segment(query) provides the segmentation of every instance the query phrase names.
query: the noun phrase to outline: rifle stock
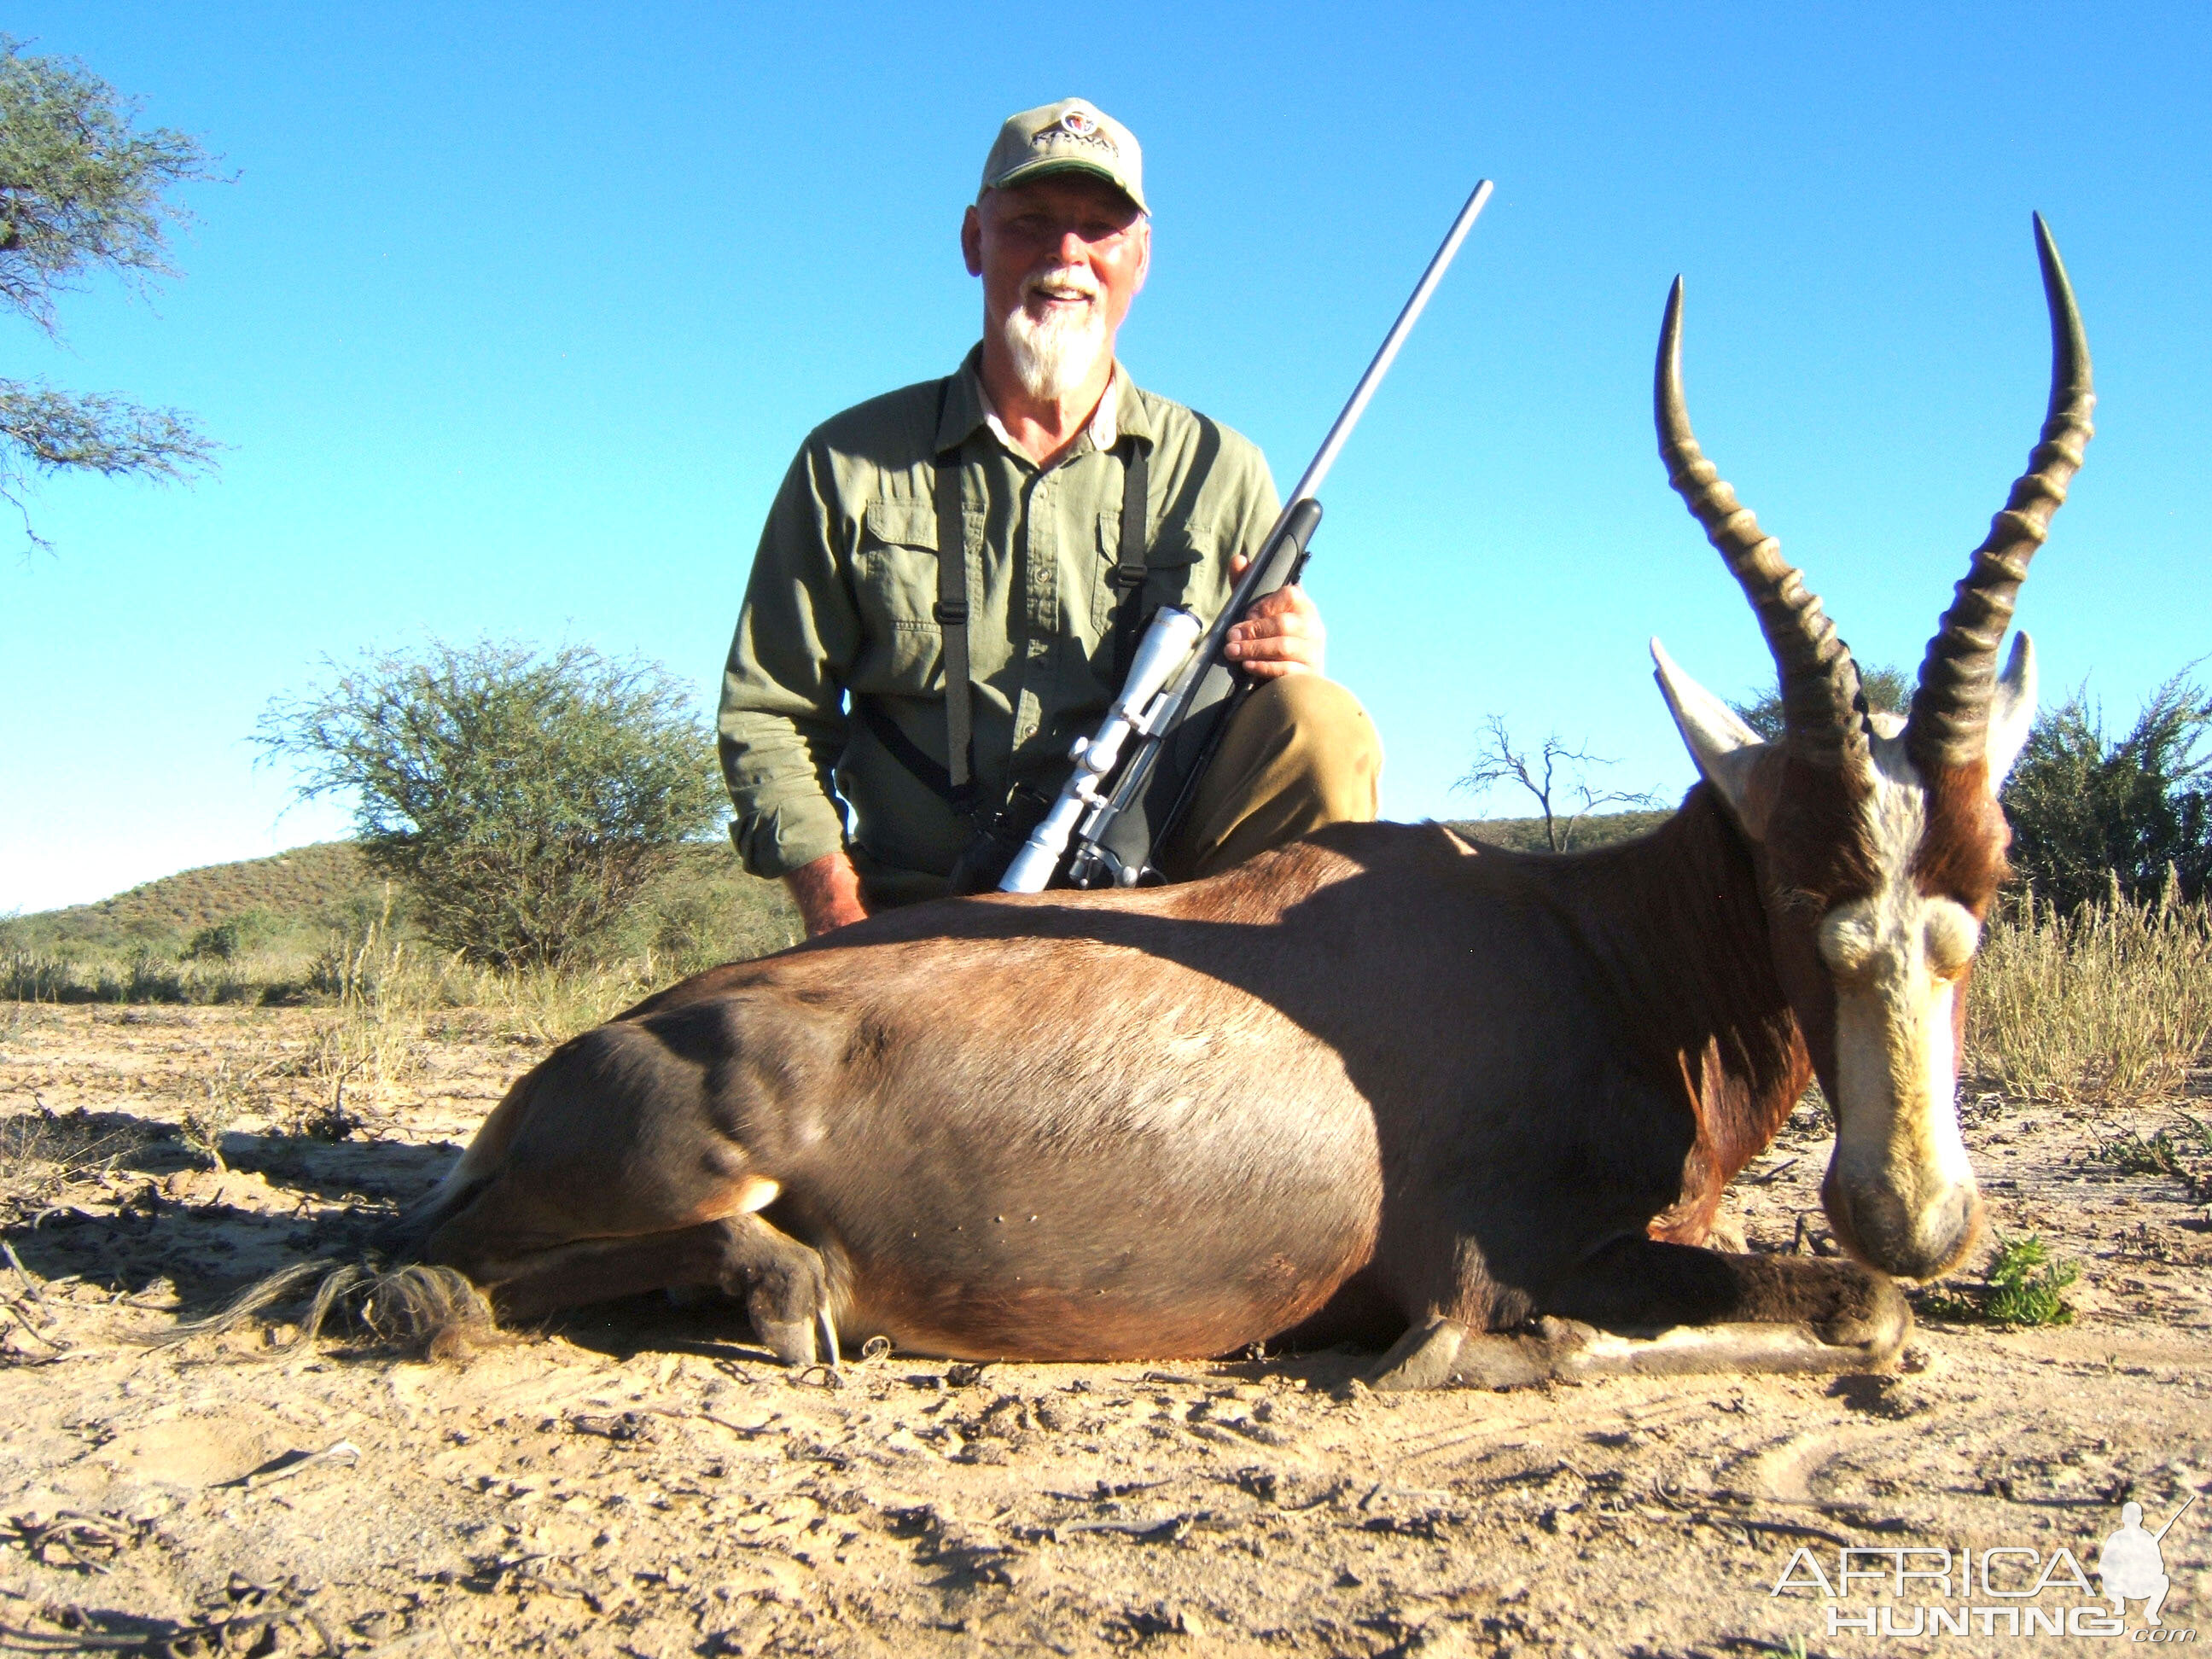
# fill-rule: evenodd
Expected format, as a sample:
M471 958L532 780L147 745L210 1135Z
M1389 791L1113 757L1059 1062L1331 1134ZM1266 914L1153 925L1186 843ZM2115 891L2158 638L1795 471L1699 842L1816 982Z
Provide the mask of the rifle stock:
M1167 693L1170 700L1155 727L1129 755L1098 822L1084 822L1069 872L1071 884L1079 887L1134 884L1162 879L1158 860L1189 806L1191 795L1218 745L1228 720L1253 683L1224 655L1228 633L1259 601L1297 578L1323 509L1311 496L1291 503L1237 583L1230 600L1199 642L1183 674Z

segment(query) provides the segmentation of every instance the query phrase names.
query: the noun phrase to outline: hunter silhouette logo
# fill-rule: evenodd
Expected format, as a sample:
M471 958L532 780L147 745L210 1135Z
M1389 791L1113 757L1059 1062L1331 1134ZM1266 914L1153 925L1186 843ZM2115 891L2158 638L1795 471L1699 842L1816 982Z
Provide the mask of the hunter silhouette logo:
M2127 1600L2145 1600L2144 1616L2148 1626L2161 1626L2160 1612L2170 1587L2162 1557L2161 1544L2166 1534L2197 1500L2194 1493L2154 1534L2142 1526L2142 1509L2132 1500L2123 1504L2121 1527L2106 1540L2097 1565L2105 1597L2112 1602L2115 1614L2124 1616Z

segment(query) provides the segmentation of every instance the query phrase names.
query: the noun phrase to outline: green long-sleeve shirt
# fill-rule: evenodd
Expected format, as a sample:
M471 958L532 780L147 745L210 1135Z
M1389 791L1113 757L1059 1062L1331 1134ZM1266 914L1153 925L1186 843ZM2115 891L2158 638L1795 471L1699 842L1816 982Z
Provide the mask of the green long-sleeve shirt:
M975 773L988 799L1019 781L1053 793L1066 778L1072 738L1097 723L1114 694L1112 632L1123 489L1122 461L1085 435L1054 465L1042 470L991 432L975 349L952 378L911 386L846 410L810 434L780 489L762 536L725 674L719 721L720 757L736 813L731 834L749 870L777 877L846 845L879 890L914 897L939 885L971 830L853 714L853 699L873 699L912 743L941 763L946 753L941 627L934 619L939 550L934 485L939 462L959 466L968 574ZM1137 387L1118 368L1109 394L1121 438L1149 444L1150 574L1140 605L1183 604L1210 620L1229 597L1232 555L1256 553L1277 514L1276 494L1260 451L1243 436Z

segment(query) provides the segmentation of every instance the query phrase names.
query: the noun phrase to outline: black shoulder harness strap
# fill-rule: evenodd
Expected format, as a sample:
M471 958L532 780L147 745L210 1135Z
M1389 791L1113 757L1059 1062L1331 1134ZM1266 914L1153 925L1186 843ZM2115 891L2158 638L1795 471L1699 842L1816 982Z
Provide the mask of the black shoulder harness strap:
M973 750L973 692L970 672L966 528L961 498L961 468L956 457L948 464L940 457L933 489L938 529L938 593L933 613L942 631L948 762L942 765L920 748L873 700L855 698L863 721L894 758L960 814L973 808L976 789ZM1115 447L1123 465L1123 499L1118 556L1109 581L1119 595L1112 631L1115 687L1125 680L1141 630L1140 596L1149 558L1148 445L1126 435ZM940 392L939 426L954 380L948 376Z
M1116 446L1123 465L1123 499L1117 562L1109 580L1119 595L1113 627L1114 656L1113 677L1116 692L1127 678L1144 620L1140 614L1140 592L1146 579L1150 550L1148 476L1149 445L1125 435Z
M933 613L941 629L947 733L947 799L957 811L965 811L973 802L974 780L966 530L961 500L961 469L956 455L950 465L940 457L936 468L934 491L938 532L938 598Z

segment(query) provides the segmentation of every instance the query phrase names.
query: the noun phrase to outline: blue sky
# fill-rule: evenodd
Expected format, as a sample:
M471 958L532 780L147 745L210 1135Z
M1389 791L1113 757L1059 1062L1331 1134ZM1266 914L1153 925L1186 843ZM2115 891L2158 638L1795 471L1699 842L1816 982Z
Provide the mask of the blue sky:
M2100 438L2021 603L2051 692L2085 680L2123 724L2144 690L2211 648L2200 494L2211 473L2212 11L2200 6L1087 8L99 6L25 3L8 24L36 51L74 55L224 155L235 182L195 188L183 279L147 307L102 285L64 302L63 344L0 320L0 372L185 407L230 447L220 477L188 490L57 481L33 503L53 556L0 550L0 912L91 899L163 873L342 833L341 810L286 807L288 782L243 741L266 701L366 646L489 635L643 652L712 691L767 500L805 431L841 406L955 364L978 325L955 233L996 123L1012 109L1081 92L1137 131L1157 215L1155 271L1121 343L1138 380L1249 433L1294 478L1474 178L1494 176L1498 193L1331 481L1310 581L1332 626L1332 672L1366 699L1390 749L1384 808L1394 817L1521 809L1451 793L1486 714L1620 757L1605 783L1677 793L1692 776L1649 678L1649 635L1717 690L1747 691L1768 672L1750 613L1664 481L1650 428L1650 361L1667 282L1687 278L1686 377L1700 438L1869 660L1913 663L2041 420L2049 355L2027 216L2045 213L2076 280L2098 367Z

